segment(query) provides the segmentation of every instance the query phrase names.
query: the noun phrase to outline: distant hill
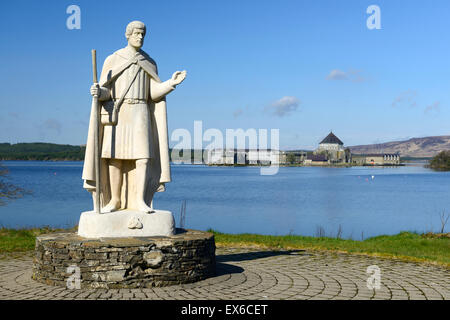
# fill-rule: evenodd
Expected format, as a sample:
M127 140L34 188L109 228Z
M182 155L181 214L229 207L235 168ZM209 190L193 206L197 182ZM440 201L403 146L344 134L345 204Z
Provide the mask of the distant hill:
M65 160L80 161L84 160L85 146L64 145L48 143L19 143L15 144L5 143L0 143L0 160ZM402 157L432 157L443 151L450 150L450 136L433 136L435 137L414 138L404 141L397 141L378 144L351 146L349 147L352 153L358 154L365 153L394 153L399 152ZM191 150L191 159L196 158L201 159L201 155L204 150ZM182 151L175 150L173 161L177 161L182 155ZM172 150L168 150L171 157L172 155Z
M85 146L64 145L48 143L19 143L15 144L5 143L0 143L0 160L54 160L83 161L85 153ZM202 159L203 150L191 150L190 157L192 162L196 159ZM183 150L175 150L174 155L175 157L174 162L183 158ZM171 161L172 149L169 150L170 159Z
M70 160L74 161L79 160L84 160L85 147L83 146L64 145L48 143L19 143L15 144L5 143L0 143L0 160Z
M445 150L450 150L450 136L434 136L432 137L414 138L404 141L397 141L378 144L351 146L349 147L352 153L360 154L363 153L394 153L399 152L402 157L432 157Z

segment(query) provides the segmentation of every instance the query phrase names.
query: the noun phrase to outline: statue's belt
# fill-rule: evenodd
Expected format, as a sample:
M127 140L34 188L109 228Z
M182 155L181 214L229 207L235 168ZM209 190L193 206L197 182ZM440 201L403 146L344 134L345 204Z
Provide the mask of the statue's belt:
M127 98L125 99L124 99L122 103L131 104L147 104L148 102L148 100L142 99L137 99ZM120 100L118 99L112 99L116 102Z

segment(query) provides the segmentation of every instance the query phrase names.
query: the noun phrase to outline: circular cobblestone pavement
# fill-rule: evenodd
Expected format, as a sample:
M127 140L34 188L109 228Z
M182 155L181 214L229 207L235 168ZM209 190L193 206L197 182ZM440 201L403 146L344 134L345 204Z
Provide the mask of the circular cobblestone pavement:
M32 280L32 253L19 256L7 256L0 258L0 300L12 299L153 299L185 300L190 299L238 300L249 299L255 300L268 299L272 300L285 299L312 299L316 300L331 299L348 300L352 299L401 300L407 299L422 300L450 300L450 271L446 268L422 264L358 255L305 251L299 250L275 251L260 249L236 248L217 248L217 276L196 283L149 289L94 289L78 290L45 285ZM377 265L381 272L381 284L379 290L367 289L367 279L372 275L367 273L367 267Z

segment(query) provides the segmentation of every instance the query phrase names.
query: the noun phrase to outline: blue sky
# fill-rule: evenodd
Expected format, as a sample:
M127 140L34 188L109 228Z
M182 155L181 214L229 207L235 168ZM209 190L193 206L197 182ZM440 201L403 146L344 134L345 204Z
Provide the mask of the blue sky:
M75 1L1 1L0 37L2 41L0 83L0 142L44 142L85 144L91 97L89 93L92 77L90 50L96 48L100 66L106 56L126 45L124 31L128 21L139 20L145 22L148 29L143 49L157 61L161 78L166 81L176 70L188 70L187 79L168 98L169 135L174 129L183 128L193 132L194 120L203 120L203 128L232 129L280 129L280 145L282 149L303 148L312 149L331 129L347 145L365 144L434 135L448 135L450 118L450 35L450 3L446 0L421 1L337 0L284 0L274 1L254 0L206 1L200 0L163 2L159 1ZM66 8L73 3L81 8L81 30L68 30L66 26ZM381 10L381 30L369 30L366 25L368 5L377 4Z

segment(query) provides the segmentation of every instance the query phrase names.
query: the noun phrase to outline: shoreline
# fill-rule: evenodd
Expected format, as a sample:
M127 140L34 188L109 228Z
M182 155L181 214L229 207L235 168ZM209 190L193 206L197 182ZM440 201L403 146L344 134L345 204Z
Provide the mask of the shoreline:
M391 165L393 164L385 165L353 165L349 164L341 165L315 165L293 164L281 164L277 166L279 167L305 167L309 168L313 167L332 168L350 168L355 167L382 168L387 167L385 168L403 167L408 165L406 163L402 163L398 165ZM247 164L243 165L239 164L218 164L196 163L184 163L170 162L171 165L187 165L191 166L193 165L197 166L214 167L254 167L258 168L265 167L271 167L271 165L253 164ZM23 161L54 162L84 162L84 160L60 159L49 159L45 160L29 159L0 159L0 163L6 161ZM272 167L278 167L274 166Z
M336 168L340 168L363 167L402 167L407 165L403 163L402 164L394 165L391 164L387 165L367 165L369 164L361 165L356 165L348 164L338 165L334 164L324 165L315 165L293 164L279 164L278 167L315 167ZM215 164L211 165L209 164L205 164L206 166L213 167L271 167L271 165L251 164L242 165L236 164ZM276 167L278 166L274 166L272 167Z

